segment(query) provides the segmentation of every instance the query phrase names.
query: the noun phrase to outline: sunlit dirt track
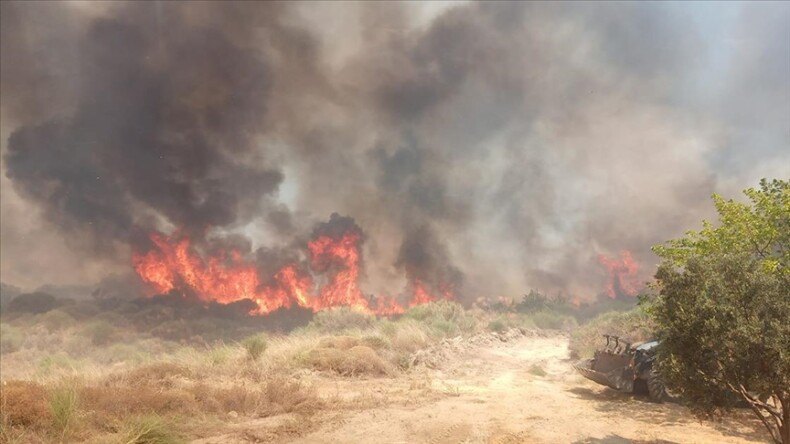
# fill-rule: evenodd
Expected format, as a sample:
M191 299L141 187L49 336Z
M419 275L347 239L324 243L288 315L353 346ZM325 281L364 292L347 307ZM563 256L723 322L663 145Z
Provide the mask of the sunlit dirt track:
M639 397L619 393L597 385L575 374L567 348L568 340L563 336L527 337L496 344L470 347L446 360L438 367L391 379L335 379L322 376L318 383L324 394L343 398L352 407L323 412L308 420L287 415L233 425L235 432L198 441L202 443L238 442L346 443L569 443L745 443L766 442L767 436L746 412L739 412L720 422L699 422L682 406L667 404L656 404Z

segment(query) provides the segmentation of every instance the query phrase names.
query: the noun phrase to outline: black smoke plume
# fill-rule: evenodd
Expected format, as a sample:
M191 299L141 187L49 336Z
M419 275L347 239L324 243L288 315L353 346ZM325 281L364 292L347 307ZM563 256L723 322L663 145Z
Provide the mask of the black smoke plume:
M129 268L129 248L146 249L148 232L184 230L205 252L232 246L255 260L264 275L271 276L282 264L305 260L304 248L314 228L332 212L350 216L353 229L364 230L364 292L394 294L416 278L435 290L448 285L467 300L480 296L521 295L530 288L591 299L605 288L608 277L595 258L629 249L648 275L655 260L648 247L679 235L713 213L708 196L714 191L733 196L762 177L790 177L790 83L790 6L781 3L722 6L730 12L669 3L589 4L578 3L340 4L233 2L2 2L2 167L2 278L31 287L41 278L66 284L100 279L105 269ZM315 230L328 233L345 219L338 217Z

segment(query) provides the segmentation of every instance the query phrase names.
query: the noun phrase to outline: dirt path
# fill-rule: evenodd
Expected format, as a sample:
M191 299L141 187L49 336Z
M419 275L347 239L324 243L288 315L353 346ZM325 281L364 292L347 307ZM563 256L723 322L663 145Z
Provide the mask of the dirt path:
M747 414L741 414L720 423L698 422L681 406L651 403L641 398L615 392L586 380L574 372L568 354L566 337L557 336L545 338L524 338L494 346L478 347L454 357L435 370L429 370L409 378L362 380L324 380L324 389L358 401L358 408L320 414L314 418L308 432L301 431L297 418L284 418L277 427L276 441L299 443L554 443L743 443L766 442L766 435ZM243 426L244 431L234 436L241 442L272 440L272 418Z

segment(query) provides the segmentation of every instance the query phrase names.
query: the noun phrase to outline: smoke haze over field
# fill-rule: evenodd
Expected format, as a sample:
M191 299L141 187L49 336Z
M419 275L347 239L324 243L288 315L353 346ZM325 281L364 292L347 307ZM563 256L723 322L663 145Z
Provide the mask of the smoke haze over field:
M232 244L268 270L299 258L298 247L315 231L332 237L335 224L363 232L362 291L393 294L411 279L452 286L461 298L522 294L531 288L589 298L606 291L608 276L598 259L630 251L647 281L656 261L648 247L694 227L714 214L709 196L716 191L733 197L763 177L790 178L790 3L568 3L320 4L231 2L50 3L2 2L2 262L2 281L31 288L46 283L72 284L98 281L112 273L130 272L131 248L145 248L149 232L181 229L206 249Z

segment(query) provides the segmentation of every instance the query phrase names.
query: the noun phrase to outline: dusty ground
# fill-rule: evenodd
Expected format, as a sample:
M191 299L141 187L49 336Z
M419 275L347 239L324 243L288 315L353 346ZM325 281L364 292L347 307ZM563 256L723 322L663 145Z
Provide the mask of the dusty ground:
M567 338L563 336L525 337L510 341L463 348L433 369L425 368L406 377L370 379L335 379L323 376L317 382L322 394L342 400L337 407L308 418L286 415L254 421L242 420L231 426L232 432L196 441L205 444L240 442L343 443L564 443L743 443L766 442L766 437L757 422L744 411L717 423L696 421L682 406L655 404L641 398L619 393L597 385L575 374L568 356Z

